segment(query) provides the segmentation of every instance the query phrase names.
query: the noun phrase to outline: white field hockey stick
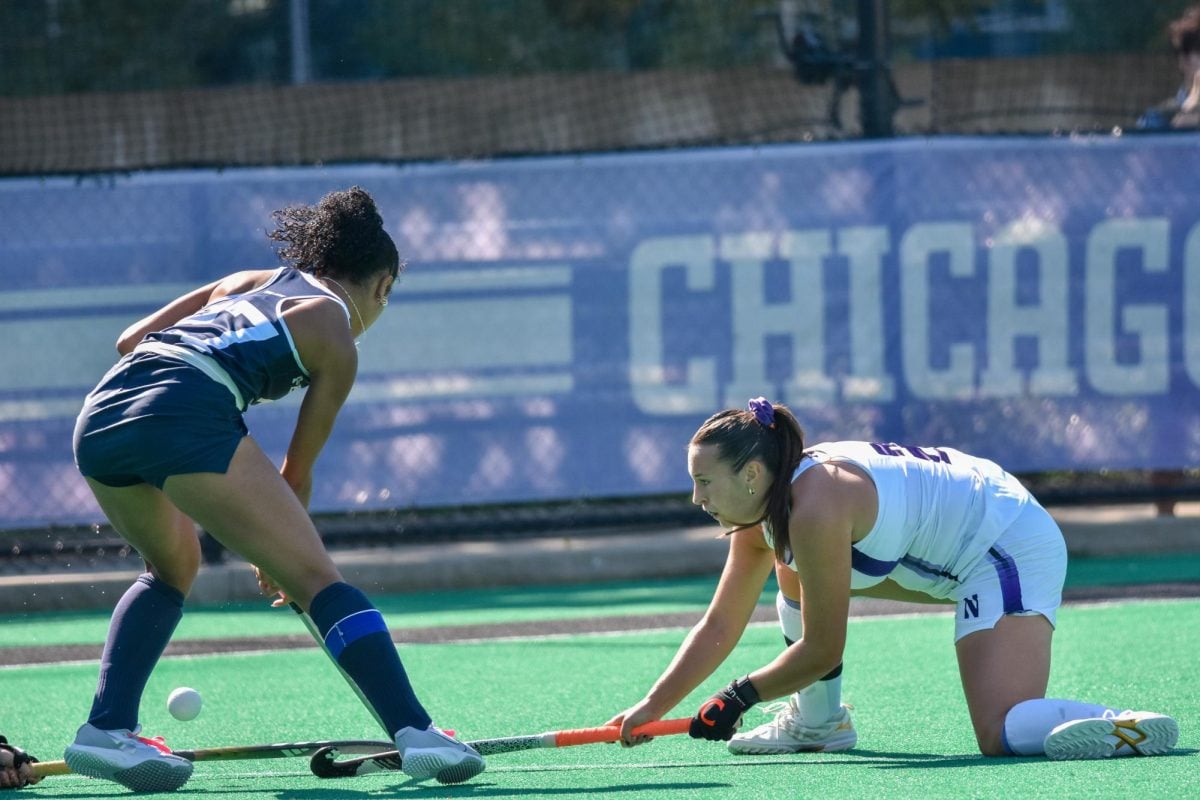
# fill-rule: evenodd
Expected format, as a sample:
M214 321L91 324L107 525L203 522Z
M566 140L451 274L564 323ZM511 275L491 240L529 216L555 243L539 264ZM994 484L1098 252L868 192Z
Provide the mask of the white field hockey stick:
M318 741L266 744L171 750L174 754L191 761L253 760L311 756L318 752L337 752L349 754L365 754L376 753L394 746L394 742L369 740L326 740ZM72 773L64 760L39 762L32 764L34 774L40 777Z
M527 750L546 748L556 748L588 744L618 742L621 738L619 726L602 726L591 728L558 730L538 734L478 740L465 743L484 756ZM336 761L337 752L331 748L313 753L310 764L313 774L322 778L350 777L384 771L393 771L401 768L402 760L397 750ZM691 717L649 722L633 730L633 735L663 736L687 733L691 722Z
M289 601L289 606L298 615L313 638L321 648L366 709L376 721L389 739L394 735L395 731L388 731L386 726L353 678L343 669L334 656L329 650L317 626L308 613L294 602Z

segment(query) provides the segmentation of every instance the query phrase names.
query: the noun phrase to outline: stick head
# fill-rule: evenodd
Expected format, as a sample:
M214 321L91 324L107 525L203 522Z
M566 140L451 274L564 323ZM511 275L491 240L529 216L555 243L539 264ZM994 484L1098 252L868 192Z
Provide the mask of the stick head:
M310 769L314 776L321 778L334 778L353 777L361 772L373 772L382 770L397 771L402 769L402 759L397 751L381 752L374 756L349 759L343 762L337 760L339 752L336 748L328 747L315 752L310 760Z

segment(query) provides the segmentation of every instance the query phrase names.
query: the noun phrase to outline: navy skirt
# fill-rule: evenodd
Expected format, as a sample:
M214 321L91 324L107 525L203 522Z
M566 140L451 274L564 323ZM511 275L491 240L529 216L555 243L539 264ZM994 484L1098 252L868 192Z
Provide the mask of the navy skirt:
M186 362L156 353L133 353L122 358L106 375L86 399L76 423L73 440L75 462L83 475L104 484L117 487L148 483L161 489L168 476L200 472L225 473L241 440L249 433L230 390Z

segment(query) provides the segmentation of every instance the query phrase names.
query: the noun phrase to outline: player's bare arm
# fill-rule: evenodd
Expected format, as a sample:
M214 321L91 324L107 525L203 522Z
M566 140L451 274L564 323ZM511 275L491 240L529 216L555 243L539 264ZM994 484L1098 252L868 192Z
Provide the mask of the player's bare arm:
M854 474L845 472L835 465L822 465L806 472L793 486L789 538L803 596L802 605L804 636L768 665L752 673L749 679L763 700L784 696L820 679L840 664L845 643L850 591L850 553L854 533L862 524L862 509L873 495L869 485L864 487Z
M336 418L352 387L356 376L358 354L349 330L346 316L340 305L330 300L321 299L301 302L284 314L302 362L309 372L310 384L303 399L291 441L280 472L306 507L310 498L313 467L332 431Z
M357 368L357 352L341 306L329 299L307 299L298 302L284 314L302 362L310 374L310 384L303 399L292 438L280 472L306 508L311 498L313 469L318 456L330 436L336 418L353 384ZM267 596L279 595L272 605L283 606L290 599L273 578L255 565L255 572L260 591Z
M628 738L629 731L645 722L661 718L713 673L728 656L740 639L756 606L766 579L773 567L773 552L765 544L760 527L754 526L731 534L727 559L714 596L702 619L691 630L671 662L641 702L611 720L608 724L620 724L627 743L637 743Z
M133 350L147 333L162 330L195 313L213 301L228 295L248 291L262 284L272 274L272 270L252 270L235 273L215 282L200 287L174 300L156 311L132 324L117 338L117 350L122 355L126 355Z

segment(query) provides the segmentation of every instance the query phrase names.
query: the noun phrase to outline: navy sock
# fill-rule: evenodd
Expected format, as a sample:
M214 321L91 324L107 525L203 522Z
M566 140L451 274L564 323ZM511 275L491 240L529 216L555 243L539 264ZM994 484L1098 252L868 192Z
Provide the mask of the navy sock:
M382 616L362 592L346 583L334 583L321 591L312 600L309 613L325 640L326 646L344 671L350 675L392 734L405 727L427 728L431 723L431 719L416 697Z
M140 700L150 675L166 647L182 615L184 596L178 590L148 572L139 576L122 597L114 609L101 659L99 680L88 722L99 729L134 729L138 722Z

